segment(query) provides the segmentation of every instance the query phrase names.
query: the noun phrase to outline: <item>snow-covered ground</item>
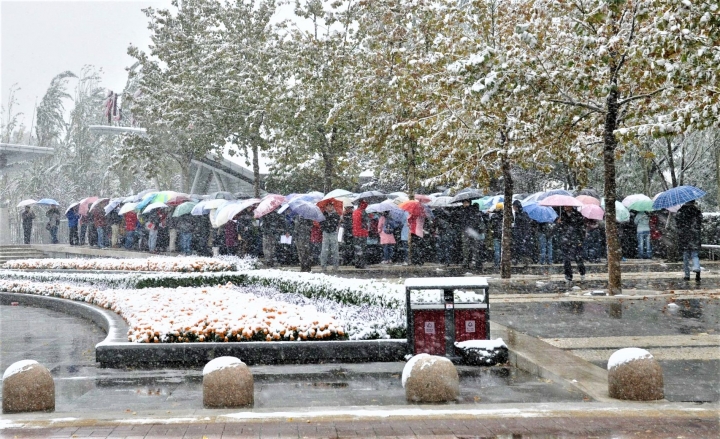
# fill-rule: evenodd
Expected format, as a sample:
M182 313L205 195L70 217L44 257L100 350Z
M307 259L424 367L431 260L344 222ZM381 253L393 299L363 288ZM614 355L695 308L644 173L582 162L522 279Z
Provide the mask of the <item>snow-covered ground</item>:
M44 259L31 259L11 260L0 266L0 268L15 269L52 269L85 270L135 271L186 272L207 272L230 271L248 269L253 269L257 264L256 259L231 257L215 258L190 256L164 257L158 256L145 259L133 258L124 259L108 258L86 259L81 258L59 259L50 258Z

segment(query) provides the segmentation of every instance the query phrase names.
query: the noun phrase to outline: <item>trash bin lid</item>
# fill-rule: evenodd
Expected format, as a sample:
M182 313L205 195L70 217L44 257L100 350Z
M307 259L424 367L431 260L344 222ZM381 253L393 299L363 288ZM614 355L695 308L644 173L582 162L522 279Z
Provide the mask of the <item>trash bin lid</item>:
M449 289L460 288L473 289L488 288L487 278L483 277L430 277L426 278L410 278L406 279L404 284L405 288L415 288L419 289L426 288Z

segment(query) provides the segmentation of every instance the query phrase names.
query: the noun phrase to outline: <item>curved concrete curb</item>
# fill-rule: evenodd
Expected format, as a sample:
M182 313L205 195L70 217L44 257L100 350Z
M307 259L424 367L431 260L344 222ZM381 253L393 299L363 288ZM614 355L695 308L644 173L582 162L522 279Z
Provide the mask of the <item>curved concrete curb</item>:
M205 365L208 361L221 356L235 356L250 365L263 364L335 363L379 362L402 361L409 351L406 340L382 340L287 342L239 342L218 343L214 342L192 343L132 343L127 341L128 324L114 312L86 303L53 297L27 294L0 292L0 303L7 305L14 301L24 305L51 309L90 320L105 330L108 334L104 341L96 345L96 361L103 367L159 367L176 366L191 367Z

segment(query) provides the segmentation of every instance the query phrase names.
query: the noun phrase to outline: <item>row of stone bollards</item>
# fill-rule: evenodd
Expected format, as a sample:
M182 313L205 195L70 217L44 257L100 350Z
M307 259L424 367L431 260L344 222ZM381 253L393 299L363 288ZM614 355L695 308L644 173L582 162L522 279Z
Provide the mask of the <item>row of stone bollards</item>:
M610 397L623 400L646 401L662 399L664 395L663 373L659 364L648 351L637 348L627 348L616 351L608 360L608 391ZM53 379L48 369L33 360L22 360L11 365L3 374L2 397L2 413L14 413L55 410L55 389ZM435 403L455 401L460 395L459 376L455 366L448 358L424 354L412 356L405 366L401 377L407 401L415 403ZM236 357L220 357L209 361L203 370L203 404L205 408L235 408L252 407L254 403L254 382L252 374L247 365Z

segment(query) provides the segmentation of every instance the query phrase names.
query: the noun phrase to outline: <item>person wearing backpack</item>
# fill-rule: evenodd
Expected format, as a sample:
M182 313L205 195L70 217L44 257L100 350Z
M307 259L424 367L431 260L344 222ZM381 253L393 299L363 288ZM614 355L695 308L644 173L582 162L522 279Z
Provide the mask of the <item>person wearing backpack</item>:
M383 248L383 259L380 264L391 264L394 251L394 247L396 243L394 236L394 230L396 225L389 216L388 212L383 212L378 222L378 230L380 242Z

